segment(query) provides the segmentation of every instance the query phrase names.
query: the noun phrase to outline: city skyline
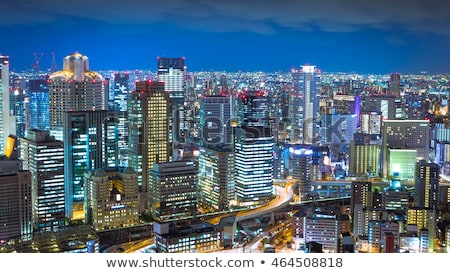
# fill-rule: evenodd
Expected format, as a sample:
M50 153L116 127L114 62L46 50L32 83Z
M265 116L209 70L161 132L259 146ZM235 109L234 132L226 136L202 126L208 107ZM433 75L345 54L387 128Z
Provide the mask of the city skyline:
M445 51L450 44L450 32L446 27L450 20L450 5L437 0L429 1L419 0L390 2L386 1L364 2L351 0L310 2L283 0L276 3L269 1L232 1L212 3L203 0L193 3L179 0L146 2L138 0L127 1L127 6L118 1L78 1L77 5L51 0L32 2L23 0L0 4L4 14L0 20L0 31L6 38L0 49L1 54L10 56L12 72L30 69L35 60L33 54L43 54L40 64L41 71L51 67L51 56L54 51L57 67L61 68L60 58L77 51L91 57L93 61L93 70L117 70L140 69L156 70L156 57L186 57L188 71L216 70L231 71L285 71L306 63L316 65L324 71L384 74L393 72L414 73L425 71L432 73L448 73L450 69L446 65L450 60Z

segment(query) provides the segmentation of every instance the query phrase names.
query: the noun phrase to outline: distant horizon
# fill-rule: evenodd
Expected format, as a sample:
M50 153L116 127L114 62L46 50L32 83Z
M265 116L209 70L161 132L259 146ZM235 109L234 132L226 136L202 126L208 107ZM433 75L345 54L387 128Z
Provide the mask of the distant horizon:
M315 66L321 70L322 74L335 74L342 73L346 74L369 75L389 75L395 73L399 73L402 75L450 75L450 63L449 66L449 70L444 72L435 71L431 72L424 69L416 72L393 71L387 72L372 72L352 70L325 70L320 64L308 63L301 64L294 66L290 66L282 69L264 70L263 69L247 70L240 69L232 70L212 68L202 69L191 69L189 65L189 59L186 57L186 63L187 71L197 73L201 72L230 73L255 73L259 72L268 73L288 73L294 68L298 69L302 66L307 65ZM58 60L55 54L57 71L62 70L63 60L64 57L73 53L77 52L88 57L89 59L89 65L90 71L116 71L120 72L133 71L146 71L157 72L157 56L155 56L153 67L145 67L126 68L124 67L119 69L102 67L101 69L89 55L85 54L81 51L74 51L65 55ZM10 60L10 72L20 73L23 72L32 72L33 70L32 65L35 61L33 53L30 58L31 62L27 69L23 64L21 67L17 68L14 63L14 58L7 54L3 54L0 51L0 56L7 56ZM44 59L46 55L43 55L39 61L40 69L40 73L44 74L49 72L52 66L51 60L49 61ZM185 57L186 56L166 56L164 57L175 58Z
M150 1L134 0L121 1L111 0L80 0L75 4L58 0L34 1L18 0L0 4L0 34L2 38L0 53L11 57L11 70L21 71L29 69L35 61L33 54L43 54L40 64L42 71L52 66L51 53L55 52L56 66L61 67L64 56L77 51L90 58L92 70L156 70L156 56L177 57L186 57L187 71L285 71L304 64L316 65L323 71L340 71L344 73L373 74L381 75L399 72L403 74L419 74L423 71L440 75L450 73L450 15L450 1L432 0L379 0L375 1L341 0L302 1L292 0L261 0L213 2L205 0L154 0Z

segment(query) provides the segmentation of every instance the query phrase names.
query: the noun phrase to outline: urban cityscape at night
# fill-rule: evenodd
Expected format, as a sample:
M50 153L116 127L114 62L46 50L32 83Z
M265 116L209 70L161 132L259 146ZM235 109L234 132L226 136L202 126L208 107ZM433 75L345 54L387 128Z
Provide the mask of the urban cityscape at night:
M82 14L73 12L67 4L44 0L41 6L23 1L0 5L10 15L0 19L0 32L16 39L5 39L0 50L0 253L429 253L450 253L450 55L448 51L450 32L440 24L449 21L449 6L435 1L400 1L396 3L362 4L358 1L343 1L340 15L329 12L339 7L332 1L302 6L295 1L281 0L281 4L298 9L298 13L285 7L273 7L269 1L228 2L213 7L202 1L195 8L180 1L155 1L147 19L142 18L141 1L134 0L122 11L116 3L97 1L91 4L81 0L87 7ZM379 11L378 18L366 9ZM169 24L165 16L176 16ZM316 12L308 16L307 8Z

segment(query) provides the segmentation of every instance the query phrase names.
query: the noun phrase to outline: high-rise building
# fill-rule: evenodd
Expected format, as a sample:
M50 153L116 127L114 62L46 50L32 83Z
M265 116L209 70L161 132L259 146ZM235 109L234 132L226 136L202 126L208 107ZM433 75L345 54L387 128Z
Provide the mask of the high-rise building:
M300 70L293 69L291 73L293 80L293 90L290 97L291 97L289 107L289 116L292 128L291 135L291 140L294 142L300 142L306 144L316 143L320 140L319 135L319 125L320 121L319 108L320 97L321 93L320 89L321 81L321 71L314 66L304 65Z
M31 172L26 170L22 171L13 169L8 170L10 171L0 173L0 242L6 242L10 239L20 239L26 241L31 239L33 230L32 223L32 210L31 179Z
M416 165L416 169L414 193L414 203L416 207L437 209L438 204L439 200L439 191L440 169L438 164L434 163L428 163L424 160L419 160Z
M237 117L239 122L238 125L244 127L262 126L267 128L270 127L269 113L270 109L269 103L269 99L266 93L262 91L248 91L240 94L237 98Z
M400 94L400 82L401 74L399 73L392 73L390 76L389 89L390 93L396 96L399 96Z
M235 198L234 165L234 155L230 147L221 147L217 146L208 148L204 147L200 147L199 170L198 174L199 178L198 188L199 192L199 205L213 211L224 211L229 209L232 202Z
M13 75L10 79L12 86L10 86L10 107L11 115L13 115L15 120L15 126L14 124L15 131L15 135L20 138L24 137L27 129L30 128L30 121L29 96L27 93L27 88L26 84L27 80L25 77L17 75Z
M127 109L128 105L128 101L131 95L130 82L130 72L114 72L114 77L112 85L112 110L120 111L119 112L118 120L119 118L118 133L119 162L120 166L124 167L128 166L128 113Z
M400 97L392 95L377 95L375 96L367 96L361 99L361 112L380 112L383 120L390 120L399 119L403 118L403 110L402 101Z
M311 192L311 185L312 176L311 178L312 158L312 153L313 153L311 149L307 149L296 147L294 147L291 153L290 158L290 163L292 170L291 175L298 187L299 191L297 194L304 197Z
M9 135L16 135L15 128L15 117L11 114L10 107L10 94L9 71L9 56L0 56L0 94L1 92L0 100L0 112L2 113L0 116L0 151L4 151L7 139Z
M49 125L50 124L49 117L49 93L47 81L46 79L35 79L29 81L29 99L30 129L49 130Z
M380 154L380 149L379 145L369 144L356 144L355 141L350 141L350 160L349 173L358 176L362 176L366 175L371 176L379 176L380 166L379 162Z
M55 140L54 137L50 136L48 131L42 131L36 130L28 130L25 138L21 139L21 158L23 162L23 169L31 171L32 195L33 207L32 211L33 217L33 223L36 229L42 231L56 231L65 225L65 204L64 169L64 145L62 141Z
M192 161L173 161L175 162L155 163L154 167L149 175L149 188L148 192L149 196L150 211L154 220L159 223L190 219L196 215L197 211L197 183L198 185L197 171Z
M171 161L171 147L169 141L170 137L169 132L169 116L170 107L169 94L164 91L164 83L151 81L136 82L136 91L132 92L129 100L128 109L129 140L128 157L128 166L132 167L138 174L138 181L139 189L143 194L143 200L147 200L148 178L149 174L153 169L153 164Z
M113 109L110 110L114 110L126 112L127 110L127 102L130 96L131 91L129 85L129 81L130 75L128 72L122 73L116 72L115 74L114 72L113 91Z
M98 169L85 171L84 175L85 189L85 223L93 226L95 230L100 231L107 229L129 227L139 223L138 200L137 174L132 168L128 167L121 170L117 168Z
M430 137L430 128L429 130L430 122L427 120L383 120L383 127L382 143L383 165L383 176L387 178L388 172L388 167L390 164L388 156L389 150L396 149L406 149L411 150L413 149L417 151L417 160L423 159L427 161L429 160Z
M63 117L64 125L64 153L66 208L66 217L79 219L84 217L83 203L84 197L84 188L83 184L84 176L84 171L99 168L118 167L118 124L118 111L98 111L75 111L65 112Z
M200 143L203 147L222 145L229 145L232 143L231 112L231 97L225 96L202 96L200 103Z
M107 99L104 86L104 79L99 73L89 70L89 61L88 57L79 53L74 53L65 57L63 61L63 70L52 73L49 77L49 81L48 85L49 91L49 100L50 130L52 135L59 140L63 140L63 120L64 112L75 111L86 111L105 110Z
M274 141L269 128L259 127L237 127L235 135L235 145L234 149L235 155L235 183L236 198L239 205L244 206L251 206L264 204L270 200L272 196L273 174L273 163Z
M164 83L164 90L169 94L170 102L170 117L169 115L170 123L170 141L174 147L179 143L184 143L186 135L185 112L184 106L186 89L185 84L186 69L184 57L180 58L174 58L158 57L157 62L158 62L157 75L159 81Z

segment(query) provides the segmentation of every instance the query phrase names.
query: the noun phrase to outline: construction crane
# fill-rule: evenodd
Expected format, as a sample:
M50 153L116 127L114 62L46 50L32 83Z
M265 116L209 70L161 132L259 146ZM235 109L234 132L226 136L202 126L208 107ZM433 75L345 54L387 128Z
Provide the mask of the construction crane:
M40 61L43 55L43 53L40 53L39 57L36 52L35 54L34 52L34 56L35 62L30 66L32 66L33 74L33 79L35 79L39 76L40 70Z
M56 72L57 70L57 66L56 62L55 53L53 50L51 54L52 56L51 70L50 68L51 72Z

